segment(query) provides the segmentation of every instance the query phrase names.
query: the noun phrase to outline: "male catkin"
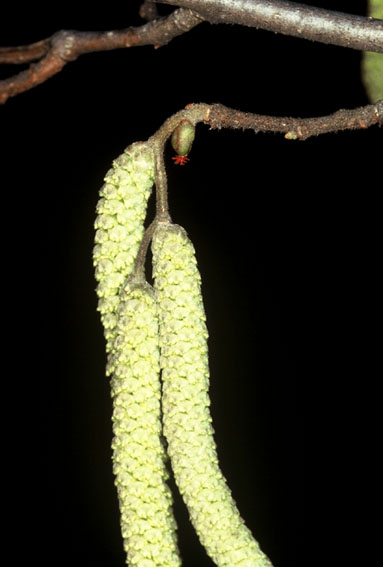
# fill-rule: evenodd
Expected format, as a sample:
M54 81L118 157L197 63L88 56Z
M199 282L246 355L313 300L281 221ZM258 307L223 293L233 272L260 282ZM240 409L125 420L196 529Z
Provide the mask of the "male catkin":
M161 442L160 371L157 310L152 286L130 276L121 293L120 303L117 312L117 322L113 344L113 351L109 356L108 363L112 369L111 383L113 402L113 465L120 506L122 535L127 556L127 563L135 567L179 567L181 563L176 542L176 526L171 507L172 497L166 481L165 452Z
M205 315L194 248L183 228L169 223L161 223L155 231L152 242L154 286L159 314L161 362L163 385L163 415L164 433L168 443L168 450L176 482L188 508L191 520L198 535L208 554L219 567L271 567L271 563L243 522L224 477L219 467L210 414L208 353Z
M115 332L116 320L116 312L119 301L119 294L126 277L132 272L138 249L144 233L144 222L148 200L154 180L154 156L152 148L148 142L136 142L127 147L122 155L114 161L112 167L105 176L105 182L100 191L100 198L97 205L95 244L93 251L93 261L95 268L95 275L98 282L96 290L99 298L98 309L100 311L106 340L106 351L110 352Z

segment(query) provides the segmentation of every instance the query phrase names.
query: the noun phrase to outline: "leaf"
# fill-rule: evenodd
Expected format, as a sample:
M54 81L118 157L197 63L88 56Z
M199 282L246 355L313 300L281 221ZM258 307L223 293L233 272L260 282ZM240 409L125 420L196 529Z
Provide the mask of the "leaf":
M362 61L361 65L362 79L367 95L371 103L374 103L383 98L383 53L367 52L362 53ZM383 0L368 0L368 16L378 19L383 19Z

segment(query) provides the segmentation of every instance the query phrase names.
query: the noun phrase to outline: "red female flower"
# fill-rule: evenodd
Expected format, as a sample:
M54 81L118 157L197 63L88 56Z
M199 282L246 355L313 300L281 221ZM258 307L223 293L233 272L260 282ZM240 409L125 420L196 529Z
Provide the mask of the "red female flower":
M189 158L185 155L178 155L171 158L174 160L175 164L184 165L189 161Z

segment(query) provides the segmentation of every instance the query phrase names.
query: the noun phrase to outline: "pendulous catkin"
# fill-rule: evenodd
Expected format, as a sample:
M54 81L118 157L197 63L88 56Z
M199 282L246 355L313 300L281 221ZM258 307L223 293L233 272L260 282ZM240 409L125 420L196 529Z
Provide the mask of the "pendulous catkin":
M144 233L144 223L148 201L154 181L154 154L149 142L135 142L126 148L123 154L116 159L104 179L105 183L100 190L100 198L97 204L97 216L95 222L95 245L93 251L93 263L95 267L95 276L98 283L96 290L99 298L98 306L106 340L106 351L110 352L114 336L117 319L116 313L119 301L119 294L126 277L132 272L138 249Z
M209 376L206 320L201 291L201 280L196 261L194 248L183 227L165 222L159 224L154 233L152 242L154 286L158 308L163 389L162 405L164 433L168 443L168 452L177 485L187 506L193 526L208 554L218 567L271 567L271 562L262 551L241 517L226 481L219 467L209 406Z
M161 436L162 429L160 399L161 395L159 375L160 371L157 310L152 286L129 276L121 292L112 351L108 359L112 374L111 383L113 402L113 467L118 494L121 518L121 528L128 565L136 567L179 567L181 563L176 540L176 525L171 506L172 498L167 482L166 457Z
M132 273L143 233L147 205L154 179L154 154L149 142L136 142L128 147L113 163L106 175L97 206L96 230L93 257L97 282L98 308L104 328L108 356L106 374L111 376L111 387L113 402L113 467L119 502L121 528L127 564L136 567L179 567L181 563L177 546L175 520L172 511L172 497L167 483L166 454L162 440L158 327L153 288Z

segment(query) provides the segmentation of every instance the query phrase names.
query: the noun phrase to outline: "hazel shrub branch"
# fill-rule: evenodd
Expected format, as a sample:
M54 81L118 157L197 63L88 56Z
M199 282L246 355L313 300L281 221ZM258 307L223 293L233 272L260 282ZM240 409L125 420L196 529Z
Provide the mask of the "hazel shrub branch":
M14 47L0 47L0 63L13 64L33 62L29 68L0 82L0 103L4 103L11 97L19 94L35 87L61 71L66 64L77 59L81 55L88 53L147 45L158 47L165 45L176 37L185 33L203 21L202 17L188 9L179 8L168 16L156 19L137 27L129 27L125 29L101 32L87 32L72 30L62 30L55 33L52 37L31 45Z
M366 51L379 53L383 53L383 21L378 19L352 15L307 6L295 2L260 0L253 2L242 0L158 0L158 3L170 4L178 7L169 16L159 17L153 2L144 2L140 11L141 16L148 21L140 26L102 32L88 32L72 30L63 30L56 32L53 36L29 45L0 48L0 64L12 64L31 63L29 68L0 82L0 103L4 103L10 98L35 87L61 71L66 64L87 53L147 45L158 47L168 44L172 39L185 33L204 21L213 24L222 23L244 25L319 42Z
M312 119L278 118L245 113L217 104L191 104L168 118L148 140L131 144L114 162L105 176L96 210L93 258L97 283L98 307L105 334L107 359L106 374L111 377L111 392L113 400L113 466L120 510L121 532L128 565L139 567L180 567L181 561L177 541L177 528L172 509L173 496L168 483L167 460L169 456L175 481L188 510L191 522L206 552L218 567L272 567L272 563L244 522L219 465L210 411L209 385L208 334L199 274L194 248L185 230L172 221L169 210L164 148L169 138L182 166L193 144L196 125L200 123L216 128L251 129L255 132L280 132L287 140L300 139L341 129L362 128L383 122L383 100L375 104L355 110L341 110L329 116ZM147 205L154 182L156 187L156 210L154 220L146 227ZM153 287L147 283L145 275L146 255L151 243Z

